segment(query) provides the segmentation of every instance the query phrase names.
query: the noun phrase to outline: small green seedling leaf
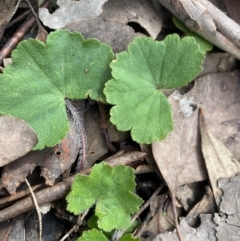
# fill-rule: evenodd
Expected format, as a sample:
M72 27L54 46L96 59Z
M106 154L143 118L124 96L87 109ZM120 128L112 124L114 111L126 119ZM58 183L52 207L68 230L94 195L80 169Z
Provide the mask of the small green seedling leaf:
M83 232L83 233L81 237L76 240L78 241L109 241L109 240L101 231L94 229L87 231ZM140 239L131 237L131 234L125 234L118 240L121 241L140 241Z
M42 149L46 146L53 146L60 142L66 135L69 129L69 125L65 105L65 99L84 99L89 95L92 99L105 102L105 98L103 92L104 83L111 78L111 71L109 64L113 58L113 52L109 46L101 43L95 39L86 40L77 32L71 33L65 30L58 30L50 33L45 44L37 40L31 39L20 43L12 54L13 64L6 67L0 77L0 114L4 114L18 117L24 120L34 129L37 134L39 141L34 149Z
M189 30L179 19L174 16L173 19L173 21L176 27L182 31L186 33L188 34L186 35L193 37L198 45L199 45L200 49L200 50L204 55L207 51L211 51L213 47L213 45L209 42L200 36Z
M110 64L112 70L112 74L114 78L106 83L104 92L109 103L115 105L111 110L111 122L116 125L119 130L124 131L131 130L131 135L134 140L140 143L145 143L149 144L155 141L163 140L173 129L172 111L169 103L166 97L161 91L161 89L170 89L183 86L194 79L201 70L201 66L204 56L200 51L193 37L186 37L180 40L178 35L174 34L166 37L164 41L160 42L155 41L151 38L143 37L135 38L128 48L128 52L117 53L116 60Z
M125 234L118 240L121 241L140 241L140 239L138 238L133 238L131 234Z
M109 241L109 240L101 231L94 229L91 230L83 232L82 236L81 237L76 240L78 241Z
M95 229L99 230L98 223L98 218L94 215L93 215L88 219L87 224L88 228L91 229ZM139 222L137 220L133 220L135 221L131 222L131 226L127 228L127 231L126 229L125 234L130 234L139 226ZM104 235L108 238L110 238L113 234L116 231L114 230L110 231L112 232L104 232Z
M94 166L90 175L88 176L77 175L72 185L71 193L66 198L68 203L67 210L77 215L95 204L95 214L98 218L98 224L99 228L107 232L111 231L113 229L122 229L130 226L130 215L137 211L142 203L142 200L134 192L135 185L134 178L134 173L132 168L121 165L115 167L111 167L103 162Z

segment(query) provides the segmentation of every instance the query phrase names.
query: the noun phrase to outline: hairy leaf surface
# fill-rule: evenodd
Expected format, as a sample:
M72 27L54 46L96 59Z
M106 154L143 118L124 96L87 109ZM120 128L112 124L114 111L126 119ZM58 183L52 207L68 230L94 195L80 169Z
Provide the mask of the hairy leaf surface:
M13 64L6 67L2 75L0 75L0 114L4 114L18 117L24 120L34 129L37 134L39 141L34 149L42 149L46 146L53 146L66 136L69 129L69 125L66 112L65 102L65 98L74 99L85 99L88 95L93 99L104 102L105 98L103 92L104 83L111 78L111 73L109 65L113 58L113 54L110 47L94 39L85 40L78 32L72 33L65 30L58 30L49 34L46 44L36 40L32 39L20 43L12 54Z
M66 198L68 203L67 209L77 215L95 204L95 214L98 218L98 226L105 231L110 231L113 229L122 229L130 226L130 215L137 211L142 202L142 201L138 196L133 193L135 186L133 169L122 165L114 167L109 166L103 162L94 166L90 175L88 176L77 175L72 185L72 189L70 193Z
M204 57L194 39L190 37L186 37L180 40L178 35L174 34L166 37L164 41L160 42L155 41L151 38L143 37L137 38L128 46L128 51L117 54L116 59L111 64L113 79L106 83L104 91L108 102L115 105L111 110L111 122L116 125L119 130L124 131L131 130L132 139L140 143L151 143L154 141L164 139L173 129L173 125L171 108L167 99L160 89L171 89L186 85L188 82L192 81L201 70L201 65Z

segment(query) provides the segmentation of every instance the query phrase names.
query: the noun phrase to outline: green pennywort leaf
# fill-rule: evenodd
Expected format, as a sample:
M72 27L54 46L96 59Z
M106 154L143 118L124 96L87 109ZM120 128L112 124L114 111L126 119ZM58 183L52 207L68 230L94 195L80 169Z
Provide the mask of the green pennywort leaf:
M125 234L118 240L121 241L140 241L140 239L138 238L133 238L131 234Z
M186 37L180 40L178 35L174 34L166 37L164 41L160 42L155 41L151 38L143 37L137 38L128 46L128 51L117 54L116 59L111 64L113 79L107 82L104 89L104 92L109 103L115 105L110 111L111 117L111 122L116 125L119 130L124 131L131 130L131 135L134 140L140 143L145 143L149 144L155 141L163 140L173 129L172 111L169 103L166 97L161 91L161 89L170 89L183 86L194 79L201 70L201 66L204 56L199 50L198 46L192 37Z
M69 125L65 105L65 99L84 99L89 95L92 99L105 102L105 98L103 92L104 83L111 78L111 71L109 65L113 58L113 52L109 46L101 43L95 39L86 40L77 32L71 33L65 30L58 30L49 34L46 44L36 40L32 39L20 43L12 54L13 64L6 67L0 77L0 114L15 116L24 120L34 129L37 134L39 141L34 149L42 149L46 146L53 146L66 136L69 129Z
M76 240L78 241L106 241L110 240L100 231L95 229L94 229L87 231L83 232L83 233L81 237ZM140 239L131 237L131 234L125 234L118 240L121 241L140 241Z
M88 176L77 175L72 185L71 191L66 198L68 203L67 210L77 215L95 204L95 214L98 218L98 227L107 232L111 231L113 229L122 229L130 226L130 215L136 212L143 201L134 193L135 184L134 179L134 173L132 168L121 165L115 167L111 167L103 162L100 163L94 166L90 175Z
M109 240L101 231L94 229L91 230L83 232L82 236L81 237L76 240L78 241L107 241Z

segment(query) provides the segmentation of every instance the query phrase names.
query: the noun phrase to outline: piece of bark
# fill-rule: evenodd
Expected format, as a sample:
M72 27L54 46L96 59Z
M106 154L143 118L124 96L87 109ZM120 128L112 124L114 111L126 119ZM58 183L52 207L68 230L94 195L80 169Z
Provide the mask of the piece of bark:
M215 214L214 219L214 220L217 225L216 229L217 233L216 235L218 239L218 241L238 241L239 239L240 227L240 198L239 200L240 193L239 184L240 180L240 176L239 174L231 178L222 178L218 180L218 184L219 188L221 188L223 192L222 201L220 205L220 209L221 213L219 214Z
M184 241L217 241L215 229L216 225L213 221L213 216L210 214L202 214L200 217L201 221L201 225L199 227L195 228L190 227L186 221L186 219L182 219L180 222L180 227L183 233L184 239ZM157 235L152 241L179 241L175 230L172 232L166 232L162 234Z

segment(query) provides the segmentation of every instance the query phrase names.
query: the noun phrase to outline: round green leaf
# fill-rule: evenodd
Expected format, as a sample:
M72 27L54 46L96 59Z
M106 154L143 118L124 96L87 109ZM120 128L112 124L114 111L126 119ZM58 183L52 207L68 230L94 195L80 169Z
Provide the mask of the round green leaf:
M167 89L176 88L185 85L193 79L201 70L201 65L204 57L199 51L198 46L193 38L187 37L181 40L177 34L167 36L163 42L157 42L150 38L143 37L134 39L133 43L129 44L128 52L117 54L116 61L111 63L112 73L114 79L110 80L105 86L104 92L109 103L115 105L111 110L111 122L115 124L119 130L125 131L130 130L133 139L140 143L151 143L154 141L164 139L173 129L173 125L171 108L167 99L160 89Z
M98 218L98 227L107 232L108 232L114 229L121 229L129 227L131 224L130 219L132 214L137 211L142 203L142 200L134 192L135 185L134 178L134 173L132 168L121 165L112 167L103 162L94 166L90 175L88 176L77 175L75 178L71 188L71 191L66 198L68 203L67 210L77 215L95 204L96 205L95 214Z
M82 236L81 237L76 240L78 241L108 241L107 237L100 231L95 229L94 229L87 231L83 232Z
M58 30L49 34L46 44L36 40L32 39L20 43L12 54L13 64L8 66L4 69L4 73L0 77L0 114L6 114L18 117L26 121L34 129L37 134L39 141L34 149L41 149L47 146L53 146L60 142L66 135L69 129L69 125L65 105L65 98L74 99L85 99L88 95L93 99L104 102L105 98L103 92L103 88L106 81L111 78L111 71L109 65L113 58L113 54L111 49L108 45L100 43L98 40L94 39L85 40L78 32L71 33L65 30Z

